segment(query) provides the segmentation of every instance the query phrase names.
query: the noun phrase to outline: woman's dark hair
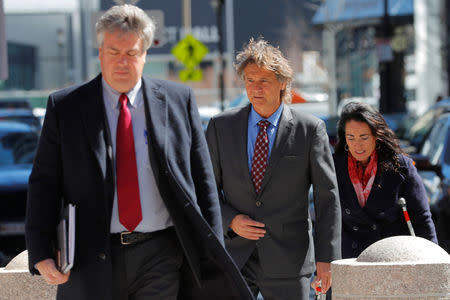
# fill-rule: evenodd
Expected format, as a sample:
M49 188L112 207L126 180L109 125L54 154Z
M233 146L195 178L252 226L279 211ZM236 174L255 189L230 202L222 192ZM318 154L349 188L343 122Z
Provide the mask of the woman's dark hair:
M378 155L378 163L380 171L384 171L390 169L396 170L400 166L398 154L404 153L400 147L395 135L393 131L391 130L382 116L375 108L365 103L352 102L344 106L338 125L338 140L335 149L335 153L344 153L346 144L345 133L345 129L347 122L352 121L363 122L367 124L376 140L376 147Z

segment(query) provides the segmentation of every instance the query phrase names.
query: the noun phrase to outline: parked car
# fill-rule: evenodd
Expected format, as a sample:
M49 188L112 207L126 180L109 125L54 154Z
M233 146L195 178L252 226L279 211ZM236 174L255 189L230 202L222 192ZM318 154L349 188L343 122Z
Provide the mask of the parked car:
M44 118L45 118L46 108L36 107L37 108L33 108L32 111L33 115L37 117L35 118L38 118L41 127L43 126Z
M450 113L450 98L446 98L437 103L432 106L421 116L417 119L401 137L404 148L407 153L414 153L419 152L426 138L429 134L431 129L440 116L446 113Z
M379 98L375 97L351 97L347 98L340 100L337 106L337 114L340 115L342 115L341 114L343 107L349 103L356 102L366 103L372 106L376 109L378 110L379 108Z
M383 117L388 125L395 133L399 138L403 138L404 135L408 128L410 128L412 123L414 119L411 115L405 112L399 112L395 113L383 113ZM379 111L379 98L375 97L351 97L349 98L342 99L339 103L337 107L337 113L339 116L342 112L344 106L348 104L353 102L366 103L370 105Z
M5 121L3 120L12 121L28 124L32 129L39 131L40 131L41 127L41 122L39 118L32 113L34 112L30 109L18 108L19 109L12 108L14 109L1 109L0 107L0 121Z
M441 246L450 253L450 113L444 113L437 119L429 133L424 140L417 154L412 155L419 173L423 180L429 199L430 207L434 223L435 223L439 242Z
M0 99L0 109L31 109L31 106L29 102L25 99Z
M209 121L213 116L221 112L220 108L213 106L199 106L198 109L202 125L203 130L206 131Z
M38 133L34 128L24 123L7 121L0 121L0 266L3 266L10 259L25 249L24 234L24 226L28 179L30 174L34 157L38 142Z

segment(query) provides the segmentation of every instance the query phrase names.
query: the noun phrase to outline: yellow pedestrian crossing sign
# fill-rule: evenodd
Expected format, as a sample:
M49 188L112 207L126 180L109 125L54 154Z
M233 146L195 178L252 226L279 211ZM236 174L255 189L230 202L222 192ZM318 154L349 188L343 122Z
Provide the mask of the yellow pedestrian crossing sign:
M196 39L192 34L188 34L171 50L172 54L189 69L194 69L194 67L200 63L203 58L209 51L207 47L202 43Z
M198 69L183 69L185 70L181 70L179 76L182 81L201 81L203 78L202 70Z

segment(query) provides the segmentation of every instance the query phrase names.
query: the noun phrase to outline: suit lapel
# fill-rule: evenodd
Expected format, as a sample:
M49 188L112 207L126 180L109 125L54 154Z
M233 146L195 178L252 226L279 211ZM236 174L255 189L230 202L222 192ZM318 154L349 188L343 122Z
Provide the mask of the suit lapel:
M101 75L100 75L87 84L87 88L82 90L80 97L80 116L82 117L86 135L101 169L103 178L106 178L107 174L107 158L112 161L112 149L110 141L110 137L108 131L106 118L103 100L101 82ZM109 146L105 145L107 141Z
M111 216L114 193L114 188L115 182L114 171L115 167L114 163L111 134L104 105L101 80L101 75L100 75L86 85L86 88L80 89L81 93L79 96L80 106L80 115L83 121L85 133L101 171L101 175L105 184L103 187L105 195L105 211L108 220Z
M286 145L288 141L291 131L293 124L293 120L291 111L289 105L284 105L283 111L280 119L276 136L269 160L264 178L261 187L261 195L264 188L269 181L274 169L275 169Z
M162 171L162 167L165 162L161 160L166 157L165 150L167 136L168 106L166 100L165 93L159 89L163 88L153 80L143 77L143 94L145 109L146 123L148 135L147 133L149 157L156 183L159 187L160 181L160 171Z
M253 183L248 165L248 151L247 147L248 137L248 120L251 107L251 103L243 109L240 110L237 116L237 121L231 124L232 128L231 132L236 133L235 135L236 143L234 144L237 148L233 150L236 155L236 161L238 170L238 174L242 174L242 177L251 188L254 191Z

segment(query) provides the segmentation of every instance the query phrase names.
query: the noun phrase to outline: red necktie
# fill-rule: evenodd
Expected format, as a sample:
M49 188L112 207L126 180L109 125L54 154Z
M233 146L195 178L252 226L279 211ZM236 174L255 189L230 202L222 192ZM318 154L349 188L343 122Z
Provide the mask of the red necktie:
M253 157L252 162L251 174L256 193L260 191L262 181L264 177L266 169L268 156L269 144L267 132L267 127L271 124L267 121L259 121L257 125L259 126L259 132L256 139Z
M133 129L130 110L127 106L128 98L124 93L119 97L120 107L120 111L117 128L116 139L116 151L117 191L119 216L120 223L130 232L135 229L142 219L142 215L139 190L136 158L134 142Z

